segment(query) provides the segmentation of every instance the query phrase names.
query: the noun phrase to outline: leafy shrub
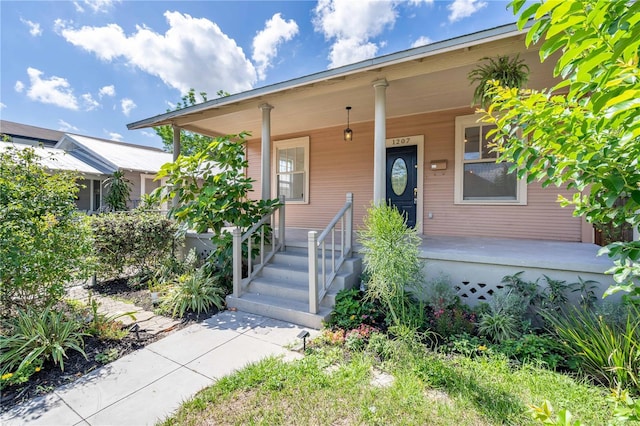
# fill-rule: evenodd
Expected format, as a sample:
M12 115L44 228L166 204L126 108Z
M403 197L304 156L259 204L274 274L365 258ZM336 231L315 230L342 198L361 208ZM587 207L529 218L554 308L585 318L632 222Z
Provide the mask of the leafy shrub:
M566 352L566 348L553 337L545 335L540 335L528 333L517 339L509 339L502 341L498 347L498 350L511 358L514 358L524 362L538 361L543 363L551 369L562 367L576 368L575 360L569 359Z
M0 390L8 386L14 385L18 385L26 382L36 373L40 372L42 369L42 359L38 359L33 362L22 365L17 371L11 372L6 372L0 376Z
M50 174L39 163L40 159L33 148L22 149L8 148L0 152L0 260L0 299L6 317L10 308L44 307L61 299L64 294L64 283L74 279L85 278L90 274L92 246L90 231L83 216L76 211L75 198L78 192L77 175L73 173L61 172Z
M205 273L204 268L199 268L198 270L181 275L178 279L177 283L170 288L167 295L163 297L161 309L171 313L172 317L183 317L187 311L198 313L204 312L215 305L218 309L222 309L224 305L224 299L225 293L223 289L219 287L215 279Z
M359 234L361 243L364 249L364 261L365 271L370 277L366 292L368 298L372 300L379 300L384 306L390 317L389 323L396 327L403 326L416 329L422 325L423 318L416 318L414 314L423 315L424 309L411 309L411 300L406 296L411 288L418 289L422 281L422 264L418 256L421 240L415 228L407 227L405 218L400 214L396 208L381 203L370 208L364 220L364 228Z
M441 346L440 350L441 350L445 353L458 353L468 357L475 357L475 356L493 353L493 348L485 339L465 333L457 335L451 337L446 345Z
M430 321L431 329L442 338L446 339L452 336L463 334L472 334L476 326L476 316L466 305L462 305L458 299L454 305L434 310Z
M360 351L364 349L369 338L373 332L378 330L370 325L362 324L356 328L348 331L345 336L345 344L346 348L352 351Z
M279 204L279 200L251 200L248 196L252 188L252 179L246 176L245 170L248 165L245 148L247 132L236 135L229 135L216 138L204 146L197 146L198 151L180 155L177 161L164 164L156 177L160 178L167 177L167 185L154 191L154 196L158 196L160 202L170 202L177 196L181 202L170 210L170 215L180 223L198 232L213 232L212 243L216 248L207 261L208 275L216 274L221 285L231 288L232 266L232 235L223 229L231 224L244 229L248 229Z
M86 357L83 349L84 343L83 338L85 334L81 332L82 325L78 321L69 318L63 313L48 307L40 312L31 308L19 311L14 321L6 321L4 325L7 331L7 336L0 336L0 370L3 374L21 369L30 364L37 365L36 363L50 358L64 371L64 360L67 350L71 349L79 352Z
M177 228L175 224L160 213L135 210L129 213L110 213L92 216L91 221L94 234L96 252L98 260L97 272L104 277L110 277L119 276L125 273L132 273L147 274L171 256L177 243L176 238Z
M557 315L545 314L546 318L552 325L557 335L568 344L571 353L580 360L580 367L588 374L605 385L612 387L626 388L632 387L640 391L640 313L637 308L629 305L625 322L621 325L606 318L589 311L575 308L564 314Z
M442 275L437 278L428 282L427 283L424 288L424 293L425 303L435 311L448 309L459 303L459 297L453 288L449 277L445 275Z
M356 288L340 290L336 296L336 303L331 317L327 323L328 326L337 327L342 329L349 330L356 328L361 324L365 324L377 326L381 326L383 318L380 318L380 308L373 302L365 299L365 293Z

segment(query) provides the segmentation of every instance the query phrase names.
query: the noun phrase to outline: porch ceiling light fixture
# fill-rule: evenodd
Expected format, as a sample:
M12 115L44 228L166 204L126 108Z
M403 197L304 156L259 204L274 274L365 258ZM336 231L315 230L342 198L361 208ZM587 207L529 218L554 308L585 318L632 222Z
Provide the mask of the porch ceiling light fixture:
M347 113L347 127L344 131L344 140L348 142L349 142L353 140L353 133L352 129L349 128L349 118L351 107L352 106L348 106L346 107Z

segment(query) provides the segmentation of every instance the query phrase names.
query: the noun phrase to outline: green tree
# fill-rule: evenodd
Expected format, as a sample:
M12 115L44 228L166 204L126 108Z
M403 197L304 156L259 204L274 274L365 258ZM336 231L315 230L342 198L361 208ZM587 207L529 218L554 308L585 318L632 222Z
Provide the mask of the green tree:
M167 178L166 185L155 190L153 196L160 196L160 200L169 202L177 196L181 203L171 209L169 214L182 224L201 233L209 231L213 232L212 242L217 248L209 259L209 265L221 271L225 279L231 274L231 254L232 238L231 233L223 231L224 227L232 225L247 229L278 204L278 200L265 200L255 201L248 198L248 194L252 189L253 180L245 175L245 169L249 166L245 155L246 133L215 138L205 148L190 155L182 155L174 162L163 165L156 179Z
M10 148L0 151L0 293L2 305L5 309L18 307L23 309L31 306L40 307L59 300L64 294L64 284L72 279L87 277L92 259L92 243L90 230L85 217L76 211L75 199L78 192L77 175L69 172L50 174L39 163L39 158L34 149L30 148L21 149Z
M195 133L182 129L181 132L181 154L191 155L198 151L207 147L213 140L213 138ZM201 100L199 102L196 96L195 89L191 88L188 93L182 96L181 101L179 101L173 111L175 111L202 103L207 102L207 92L199 92ZM161 137L163 144L164 150L168 152L173 152L173 130L172 126L159 126L153 128L157 135ZM229 96L230 94L220 89L216 94L219 97ZM168 109L167 112L172 111Z
M109 177L104 181L104 185L107 192L105 199L106 204L114 211L123 211L127 210L127 203L130 199L131 186L132 184L130 180L126 178L123 171L117 170Z
M515 14L519 14L518 24L521 29L530 18L536 19L526 35L526 45L540 43L540 60L547 60L554 54L559 54L553 74L563 80L554 87L543 91L508 89L494 82L493 103L486 109L484 119L499 126L495 134L499 161L512 161L520 177L526 177L528 182L539 180L545 186L566 184L577 191L571 200L561 198L562 206L574 205L574 215L583 215L591 223L612 222L615 227L627 223L637 230L640 226L640 72L639 63L640 41L640 1L622 1L575 0L566 2L554 1L536 3L523 10L525 0L515 0L510 4ZM601 251L614 259L614 266L610 271L618 285L609 289L608 293L624 290L640 296L640 241L612 243Z

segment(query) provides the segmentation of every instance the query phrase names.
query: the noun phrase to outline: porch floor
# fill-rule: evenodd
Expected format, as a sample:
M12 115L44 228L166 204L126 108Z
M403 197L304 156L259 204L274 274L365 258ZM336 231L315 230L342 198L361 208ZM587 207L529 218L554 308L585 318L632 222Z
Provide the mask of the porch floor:
M606 255L596 256L600 247L594 244L543 240L514 239L483 237L429 236L423 236L420 249L422 258L426 259L522 267L535 268L573 272L602 274L614 264ZM307 233L312 229L287 228L285 233L286 245L298 247L307 247ZM359 254L361 247L356 240L354 251Z

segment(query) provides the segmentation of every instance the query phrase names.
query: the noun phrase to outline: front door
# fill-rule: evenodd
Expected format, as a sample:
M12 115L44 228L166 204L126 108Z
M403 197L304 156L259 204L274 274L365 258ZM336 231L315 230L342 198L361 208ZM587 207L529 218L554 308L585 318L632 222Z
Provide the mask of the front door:
M386 149L386 174L387 178L386 189L386 196L387 202L396 207L406 218L407 222L407 226L415 227L416 223L417 193L417 145L407 146Z

